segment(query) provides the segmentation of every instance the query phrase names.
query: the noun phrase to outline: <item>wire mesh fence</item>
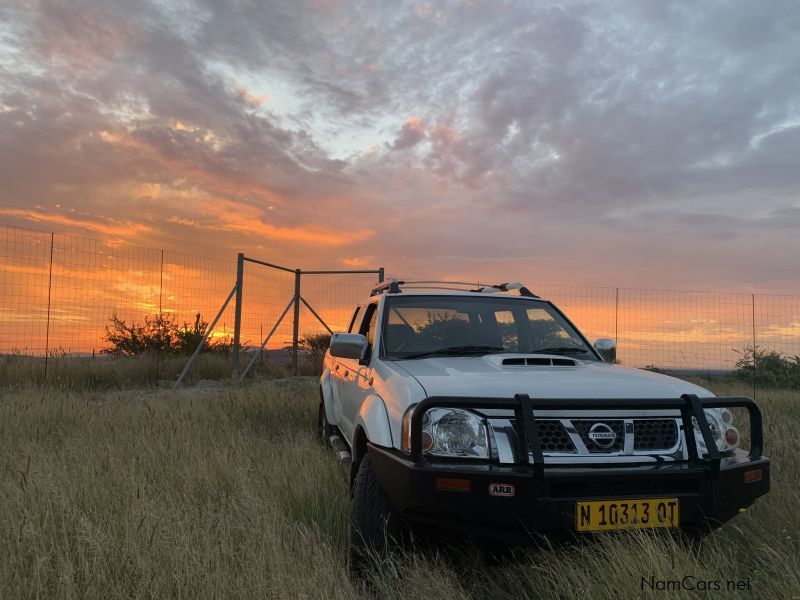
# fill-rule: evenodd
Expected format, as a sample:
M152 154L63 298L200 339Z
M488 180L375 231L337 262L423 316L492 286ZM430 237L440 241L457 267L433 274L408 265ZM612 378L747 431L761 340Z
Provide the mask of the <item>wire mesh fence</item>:
M57 354L75 356L98 354L109 348L104 339L105 329L113 316L129 322L164 313L179 323L193 323L198 313L205 317L216 310L220 299L235 281L235 266L231 262L60 234L49 234L10 227L0 227L0 353L42 356ZM224 336L226 329L224 325L218 333Z
M38 359L35 372L45 374L59 361L77 357L102 359L110 348L105 333L112 317L138 324L161 315L190 328L200 314L203 321L211 321L237 281L237 261L210 258L0 225L0 357L26 356ZM800 356L800 296L724 293L539 284L528 285L538 294L555 302L591 340L603 337L617 340L619 361L625 365L702 374L725 374L752 357L752 348L789 357ZM254 264L243 270L239 342L248 359L255 351L263 361L286 362L296 338L346 329L354 306L362 302L378 278L378 270L360 273L301 271L301 302L295 303L296 270ZM210 341L230 341L235 333L235 302L231 302L221 314ZM175 376L157 356L150 379ZM220 371L230 373L230 357ZM264 349L258 348L272 330Z
M300 354L305 354L303 362L312 372L320 361L321 344L326 340L319 335L326 335L345 330L354 306L368 296L372 287L383 279L383 269L341 271L301 270L274 264L238 254L236 326L234 331L232 365L234 374L242 380L259 360L261 364L280 365L289 361L293 373L300 370ZM241 354L247 358L244 365Z
M304 273L302 283L303 297L330 329L335 332L345 331L349 325L355 307L365 302L366 294L361 293L362 289L368 291L377 284L376 275L371 273L345 274ZM308 307L303 304L300 316L300 328L306 335L325 334L326 330L321 321L317 319Z

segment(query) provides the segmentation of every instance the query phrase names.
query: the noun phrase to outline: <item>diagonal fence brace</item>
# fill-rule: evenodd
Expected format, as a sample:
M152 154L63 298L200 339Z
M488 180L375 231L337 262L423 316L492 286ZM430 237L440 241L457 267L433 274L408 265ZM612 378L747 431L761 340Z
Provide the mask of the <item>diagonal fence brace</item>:
M325 328L332 336L334 332L331 329L320 316L302 296L299 297L301 301L308 309L312 314Z
M277 321L263 341L239 377L238 382L242 383L245 378L256 361L259 355L275 332L296 300L296 296L293 296L280 316Z
M213 321L208 328L200 342L179 376L172 386L172 390L177 389L180 385L203 348L214 329L218 321L221 317L234 295L238 289L238 282L232 289Z

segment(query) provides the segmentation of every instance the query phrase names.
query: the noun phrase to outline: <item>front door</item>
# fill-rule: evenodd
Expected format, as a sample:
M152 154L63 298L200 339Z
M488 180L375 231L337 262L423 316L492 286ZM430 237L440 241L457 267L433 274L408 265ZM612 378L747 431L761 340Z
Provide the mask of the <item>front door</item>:
M348 441L352 443L357 418L364 400L368 392L371 370L369 366L360 364L357 359L337 359L339 363L340 387L341 392L340 397L342 409L342 419L341 428ZM373 349L377 317L377 302L367 306L358 332L366 337L368 341L368 346L364 361L369 363Z

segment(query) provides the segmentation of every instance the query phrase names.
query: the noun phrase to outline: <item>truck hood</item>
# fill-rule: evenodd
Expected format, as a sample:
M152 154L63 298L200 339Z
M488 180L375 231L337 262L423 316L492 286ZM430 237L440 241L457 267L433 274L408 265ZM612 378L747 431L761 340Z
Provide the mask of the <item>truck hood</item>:
M504 360L525 357L525 355L503 354L474 357L435 357L394 361L395 367L413 376L425 390L426 396L469 397L510 397L523 393L533 398L565 399L586 398L626 398L653 399L676 398L684 394L695 394L701 397L714 396L710 391L685 381L653 372L599 362L574 360L574 366L511 366L502 364ZM564 360L564 356L549 356L557 360ZM535 358L548 358L544 354Z

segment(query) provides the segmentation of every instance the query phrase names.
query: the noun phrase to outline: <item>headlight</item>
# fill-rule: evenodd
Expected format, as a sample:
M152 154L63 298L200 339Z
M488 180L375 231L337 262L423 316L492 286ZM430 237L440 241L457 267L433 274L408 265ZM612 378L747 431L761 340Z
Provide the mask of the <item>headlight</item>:
M489 457L489 449L487 429L484 419L473 413L465 410L452 408L434 408L425 412L422 419L422 449L425 454L433 456L452 458L477 458L484 459ZM405 451L410 451L410 423L413 412L413 407L406 412L403 419L402 446Z
M733 420L731 412L727 408L715 409L703 409L710 428L712 436L719 452L729 452L738 446L740 437L738 429L733 424ZM707 454L707 448L695 418L693 418L694 431L698 454L701 456Z

